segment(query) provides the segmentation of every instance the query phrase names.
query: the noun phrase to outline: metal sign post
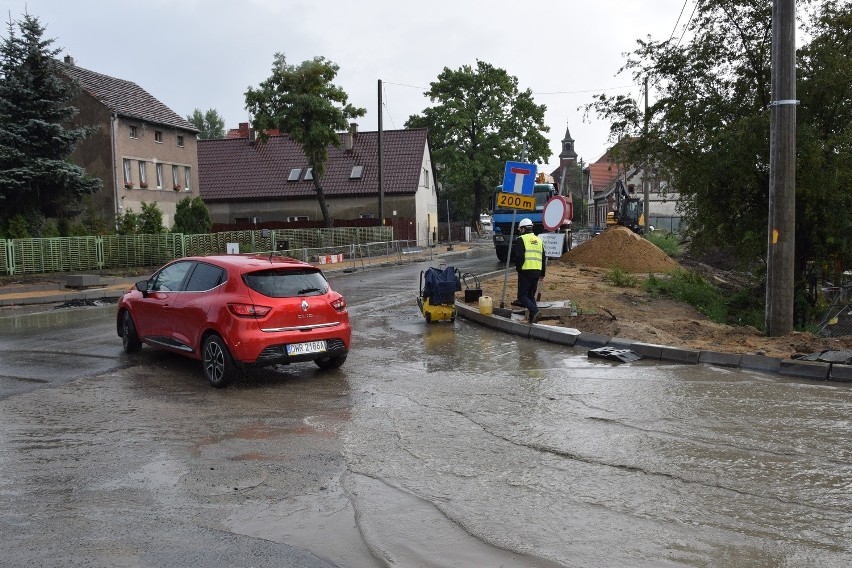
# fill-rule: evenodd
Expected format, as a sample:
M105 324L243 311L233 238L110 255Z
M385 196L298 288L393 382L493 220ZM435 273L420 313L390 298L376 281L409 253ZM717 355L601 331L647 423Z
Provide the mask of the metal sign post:
M504 272L503 286L501 295L500 308L505 308L505 298L509 265L513 252L513 239L517 210L513 208L512 225L511 223L509 246L506 258L506 262Z
M532 196L534 192L534 187L537 168L535 164L507 161L505 166L502 190L503 193ZM513 255L514 235L514 229L516 221L517 208L513 208L512 222L510 230L510 235L505 267L504 272L503 286L501 295L500 308L505 308L505 299L509 266Z

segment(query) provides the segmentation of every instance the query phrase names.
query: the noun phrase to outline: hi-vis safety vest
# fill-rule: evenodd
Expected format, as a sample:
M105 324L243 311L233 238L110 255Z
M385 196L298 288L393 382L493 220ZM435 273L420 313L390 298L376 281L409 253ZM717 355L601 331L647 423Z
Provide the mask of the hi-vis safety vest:
M519 238L524 242L525 252L524 261L520 270L542 270L543 266L543 257L544 253L542 241L535 235L531 233L526 233Z

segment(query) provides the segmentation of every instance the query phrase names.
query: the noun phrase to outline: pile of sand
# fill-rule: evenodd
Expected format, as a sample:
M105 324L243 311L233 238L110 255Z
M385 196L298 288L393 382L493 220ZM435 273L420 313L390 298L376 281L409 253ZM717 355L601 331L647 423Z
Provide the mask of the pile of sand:
M575 247L560 257L556 262L569 262L605 268L619 267L625 271L639 273L667 273L679 268L678 264L654 244L634 233L628 228L620 226L614 226L607 229L600 234Z

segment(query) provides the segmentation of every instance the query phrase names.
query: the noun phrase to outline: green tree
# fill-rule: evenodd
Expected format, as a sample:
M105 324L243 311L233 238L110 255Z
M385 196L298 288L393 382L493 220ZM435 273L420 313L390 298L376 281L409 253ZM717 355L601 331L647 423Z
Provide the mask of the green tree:
M288 64L284 55L278 52L274 57L271 76L260 84L257 90L250 87L246 93L246 107L254 117L252 123L262 142L268 140L267 129L279 129L300 145L313 172L313 183L326 228L332 225L321 181L324 174L330 146L341 147L342 141L339 133L347 128L350 119L362 116L366 113L365 109L352 106L345 91L332 83L339 69L338 65L319 56L296 65Z
M517 78L500 69L478 60L475 68L466 65L456 70L445 68L425 93L434 104L423 111L422 115L412 115L405 124L408 128L428 127L434 158L440 170L442 185L451 197L457 212L469 218L474 226L485 207L485 201L495 187L501 183L506 161L524 159L529 162L546 162L551 154L548 141L543 134L550 130L544 123L545 105L535 105L530 89L519 91Z
M212 108L203 113L200 109L196 108L191 115L187 115L187 120L200 130L198 137L201 139L211 139L224 138L225 134L225 122L223 117L216 110Z
M8 226L6 232L6 237L10 239L14 239L31 238L32 236L29 231L27 220L24 216L20 214L12 217L8 220Z
M119 235L131 235L139 233L139 215L133 212L131 207L126 210L127 211L117 213L117 231Z
M39 225L30 229L38 234L45 217L56 218L75 216L78 212L83 197L99 190L100 181L86 174L84 170L68 161L77 143L87 135L86 128L65 128L78 111L69 103L75 92L74 88L61 74L55 57L60 50L51 48L53 40L42 39L45 31L36 17L25 14L20 22L8 22L8 34L0 43L0 204L0 222L20 214Z
M139 225L138 229L141 234L156 234L166 232L163 222L162 212L159 208L156 202L149 203L141 202L142 211L139 215Z
M640 164L648 154L662 167L662 173L683 197L682 207L694 251L725 250L745 263L765 257L767 245L769 174L771 11L771 0L733 0L724 3L700 1L687 31L692 37L688 42L641 40L622 70L631 72L638 83L647 77L657 94L649 110L647 135L643 131L644 121L635 101L623 96L599 96L587 107L610 121L612 138L630 137L632 143L623 145L627 160ZM796 261L797 286L804 286L807 267L829 257L850 260L850 208L852 204L852 98L849 78L852 74L852 42L849 38L851 6L849 2L828 0L805 3L806 44L798 51L797 115Z
M202 234L209 233L212 226L212 221L210 217L208 209L199 195L194 198L186 197L176 204L175 223L172 231L176 233L193 234Z

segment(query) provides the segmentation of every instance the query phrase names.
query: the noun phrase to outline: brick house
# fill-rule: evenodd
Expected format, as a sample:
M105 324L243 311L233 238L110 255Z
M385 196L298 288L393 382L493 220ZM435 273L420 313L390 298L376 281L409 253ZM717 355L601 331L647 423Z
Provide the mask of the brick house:
M257 140L246 122L239 129L231 130L224 139L198 140L198 158L201 196L208 208L214 224L251 225L273 227L282 223L322 222L322 215L314 187L312 173L300 146L286 135L273 135L264 143ZM394 226L396 238L414 240L421 246L428 244L438 225L438 192L426 128L382 131L384 222ZM322 186L330 215L339 224L346 220L379 219L378 132L359 132L354 124L349 132L342 134L343 148L330 147Z
M93 196L93 204L112 226L115 222L117 213L130 210L140 214L142 202L156 202L163 215L163 224L169 229L174 223L176 203L185 197L198 195L197 128L133 82L108 76L78 67L69 55L59 65L59 69L82 88L71 104L80 110L73 124L95 127L95 131L78 145L71 156L71 160L102 181L102 189Z

